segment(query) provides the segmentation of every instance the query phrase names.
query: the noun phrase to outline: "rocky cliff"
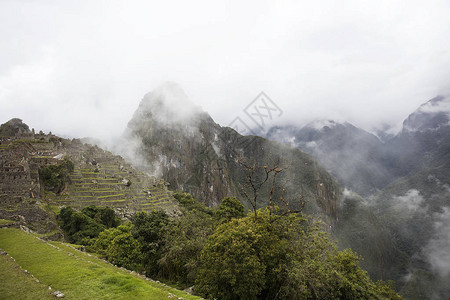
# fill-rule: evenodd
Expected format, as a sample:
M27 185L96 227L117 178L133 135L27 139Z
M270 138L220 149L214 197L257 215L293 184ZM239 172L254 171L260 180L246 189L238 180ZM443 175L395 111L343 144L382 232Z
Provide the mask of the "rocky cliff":
M280 195L282 187L286 189L293 207L300 207L303 200L307 203L306 208L311 213L324 212L327 216L335 218L340 191L337 185L327 172L310 156L293 147L283 145L256 136L242 136L232 129L217 125L209 115L193 104L178 85L169 82L144 96L125 133L126 144L135 146L132 153L122 150L130 159L139 162L140 167L146 172L160 176L169 183L172 189L187 191L210 206L217 205L224 196L238 196L244 204L248 204L244 199L242 187L248 182L247 171L243 164L257 165L261 167L277 165L284 169L278 179L276 194ZM258 206L267 206L267 198L259 198ZM261 191L261 195L268 195L268 185Z

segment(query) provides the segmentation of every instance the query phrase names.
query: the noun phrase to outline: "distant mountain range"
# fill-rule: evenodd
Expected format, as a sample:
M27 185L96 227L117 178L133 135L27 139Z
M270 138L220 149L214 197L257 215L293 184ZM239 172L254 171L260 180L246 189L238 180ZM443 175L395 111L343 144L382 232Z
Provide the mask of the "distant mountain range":
M450 99L442 96L438 96L423 104L404 121L402 130L396 135L392 136L379 132L383 137L383 141L375 135L353 125L349 123L340 123L330 120L313 122L303 126L274 126L263 137L297 147L303 151L312 155L333 174L340 184L362 195L370 195L386 186L393 181L412 172L437 163L449 150L446 141L450 139L449 115L450 111Z
M264 136L269 139L292 145L314 156L336 179L341 185L365 197L369 208L386 227L393 238L397 247L408 258L405 262L400 256L397 261L402 261L403 267L409 275L400 279L405 283L402 290L410 299L445 298L450 294L450 289L446 283L450 282L450 183L450 97L437 96L422 105L404 120L402 129L398 134L391 136L381 133L383 141L375 135L348 123L337 123L333 121L318 121L300 127L292 126L279 126L271 128ZM361 253L365 253L364 245L352 245ZM351 218L346 218L344 225L348 223Z

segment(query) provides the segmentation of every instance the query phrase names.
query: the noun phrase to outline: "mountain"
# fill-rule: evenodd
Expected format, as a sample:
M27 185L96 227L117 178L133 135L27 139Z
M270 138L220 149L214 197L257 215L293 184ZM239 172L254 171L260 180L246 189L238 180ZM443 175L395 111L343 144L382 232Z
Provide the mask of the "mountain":
M373 197L373 203L383 221L388 225L389 229L397 238L397 243L401 249L411 257L408 280L402 290L410 299L431 298L439 299L446 298L450 295L450 289L447 284L450 280L450 238L448 234L450 230L450 128L449 124L450 104L449 97L438 96L423 104L404 121L402 131L393 138L386 146L395 172L394 176L398 178Z
M286 195L291 198L291 207L300 209L304 200L307 204L305 209L313 213L322 213L331 218L335 218L340 192L339 187L327 172L310 156L293 147L284 145L256 136L242 136L233 129L217 125L209 115L191 103L187 96L179 86L173 83L167 83L145 95L128 126L124 136L127 145L135 145L133 153L121 150L124 156L141 162L142 171L160 176L169 183L172 189L186 191L210 206L217 205L224 196L238 196L243 203L248 206L243 192L252 193L248 185L248 170L244 164L262 167L255 174L255 180L260 180L264 171L263 166L273 167L275 164L284 169L278 178L274 199L279 199L282 187L286 189ZM260 194L269 194L269 184L265 184ZM267 205L267 199L259 199L258 207Z
M395 136L386 146L392 169L395 173L395 176L404 176L412 172L431 166L437 166L447 159L450 148L450 127L449 123L450 103L449 97L438 96L430 100L422 105L407 118L403 123L403 127L400 133Z
M265 136L269 139L291 144L312 155L336 178L341 185L345 186L362 195L368 195L389 183L392 179L389 170L384 163L383 143L375 136L349 123L338 123L332 120L312 122L302 127L288 126L282 126L272 127Z
M3 137L14 137L17 135L28 134L32 133L31 132L28 125L22 122L22 120L18 118L14 118L1 125L0 126L0 136Z
M398 282L401 293L409 299L438 299L447 298L450 294L448 283L450 279L450 238L448 234L450 228L450 97L438 96L421 105L404 120L402 129L398 134L391 136L381 134L383 141L371 134L348 123L341 124L331 121L314 122L301 127L289 126L274 127L266 133L268 138L293 145L313 155L343 185L367 198L363 199L355 195L348 199L349 191L345 191L338 214L340 217L335 232L342 247L350 246L367 258L370 262L365 266L371 273L382 276L385 270ZM387 235L376 237L380 231L371 233L371 225L366 224L365 220L374 218L372 224L379 223ZM386 270L375 268L375 260L388 261ZM359 243L364 240L357 237L363 234L371 241L370 249L366 249L367 243ZM389 251L390 246L382 244L386 236L391 237L394 245ZM376 251L380 247L385 247L386 251Z
M178 85L171 83L164 85L145 95L128 126L121 143L128 147L115 149L144 172L157 175L169 183L171 189L186 191L210 206L217 205L224 196L237 196L244 205L252 209L244 194L253 195L248 183L249 170L245 166L256 166L252 178L255 183L264 180L264 166L269 167L278 166L284 170L278 174L273 196L274 201L282 210L287 208L278 200L283 194L292 210L301 209L306 202L303 211L325 221L327 230L332 231L342 248L351 247L367 258L364 266L375 279L397 279L404 270L399 266L405 262L394 258L399 257L407 259L396 247L390 234L362 199L356 195L342 195L343 191L328 172L310 155L291 145L286 145L257 136L242 136L233 129L217 125L209 115L191 103L186 95ZM271 188L270 182L259 191L258 207L267 206ZM348 124L340 126L336 124L336 132L342 132L342 136L353 137L347 130L358 131L358 129ZM334 139L329 129L316 131L329 139L329 150L333 142L339 145L340 139ZM376 136L361 133L361 138L377 144ZM282 188L286 190L282 195Z

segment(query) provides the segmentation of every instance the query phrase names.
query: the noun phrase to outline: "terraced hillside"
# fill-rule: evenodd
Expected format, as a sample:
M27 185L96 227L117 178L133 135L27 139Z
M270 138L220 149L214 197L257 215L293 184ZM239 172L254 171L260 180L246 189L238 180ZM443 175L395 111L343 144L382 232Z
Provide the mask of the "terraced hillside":
M78 208L90 205L108 206L113 208L123 217L127 217L138 211L164 210L171 215L178 213L178 205L164 181L149 176L137 170L125 162L121 157L99 148L82 142L76 139L71 140L60 138L54 135L41 133L37 134L29 130L27 125L18 119L1 125L2 132L12 132L13 135L0 135L0 218L18 221L38 232L57 232L55 213L63 206L68 205ZM40 172L45 168L60 164L67 159L73 162L74 170L65 178L62 186L56 191L44 190L45 184ZM14 127L26 128L14 131ZM60 178L60 173L54 175Z
M57 205L69 205L75 207L81 207L89 205L99 205L111 207L124 214L131 213L138 211L151 211L155 209L161 209L170 214L174 214L178 209L176 201L172 196L172 192L168 190L165 182L161 180L157 180L135 169L120 157L94 146L84 144L74 139L69 147L64 147L66 151L61 152L75 163L75 167L74 172L70 174L70 181L63 193L53 197L48 195Z

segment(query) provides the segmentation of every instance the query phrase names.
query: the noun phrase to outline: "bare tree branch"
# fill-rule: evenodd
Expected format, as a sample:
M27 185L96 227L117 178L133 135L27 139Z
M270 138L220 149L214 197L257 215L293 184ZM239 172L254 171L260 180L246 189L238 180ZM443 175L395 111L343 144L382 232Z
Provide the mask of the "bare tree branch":
M271 177L271 184L269 193L268 206L269 212L271 216L274 208L273 198L275 193L276 187L277 177L285 168L279 168L279 162L273 164L273 167L268 167L266 164L262 169L263 177L259 182L257 179L257 173L261 168L255 162L251 165L241 161L238 163L247 170L247 175L246 177L248 181L247 187L251 190L252 194L251 197L245 188L242 184L239 184L245 197L251 206L255 216L255 221L257 218L257 201L262 188L268 181ZM306 203L303 200L303 190L300 195L300 200L301 206L300 210L293 210L289 207L289 203L284 197L286 190L284 189L281 191L280 202L284 204L286 209L283 215L294 213L300 213Z

